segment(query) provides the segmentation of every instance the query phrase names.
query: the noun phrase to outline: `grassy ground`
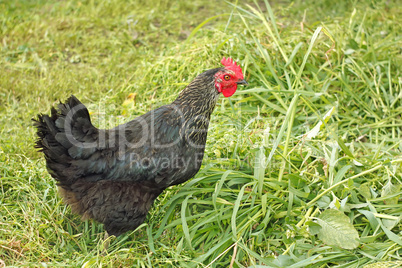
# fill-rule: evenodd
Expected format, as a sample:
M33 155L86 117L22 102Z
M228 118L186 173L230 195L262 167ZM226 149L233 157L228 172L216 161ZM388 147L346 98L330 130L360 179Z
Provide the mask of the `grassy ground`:
M233 3L198 0L175 3L159 0L137 1L39 1L0 1L0 266L67 267L396 267L402 263L401 187L402 173L402 97L401 52L402 12L396 1L273 1L271 6L263 1ZM40 112L47 113L52 105L74 94L88 106L97 127L111 127L173 100L179 91L203 70L217 67L222 56L230 56L240 62L250 85L230 98L220 100L213 116L203 168L191 182L168 189L157 201L145 223L135 231L112 240L108 255L102 257L103 227L95 222L83 222L62 204L54 182L48 174L42 156L33 149L35 137L30 119Z

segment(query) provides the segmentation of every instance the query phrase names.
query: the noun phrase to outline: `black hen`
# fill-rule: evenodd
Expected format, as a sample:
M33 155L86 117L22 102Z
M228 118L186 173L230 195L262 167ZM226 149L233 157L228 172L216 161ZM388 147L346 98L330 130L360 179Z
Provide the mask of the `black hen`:
M92 125L87 108L74 96L59 104L58 109L52 108L50 116L41 114L35 120L38 138L36 145L45 156L47 168L52 177L57 180L60 192L65 202L71 206L73 212L103 223L108 233L117 236L129 230L133 230L143 222L154 200L167 187L187 181L198 172L203 158L210 116L221 93L227 97L235 93L238 84L246 84L240 67L230 59L223 58L222 63L225 67L209 70L199 75L182 91L174 102L151 111L127 123L108 130L98 129Z

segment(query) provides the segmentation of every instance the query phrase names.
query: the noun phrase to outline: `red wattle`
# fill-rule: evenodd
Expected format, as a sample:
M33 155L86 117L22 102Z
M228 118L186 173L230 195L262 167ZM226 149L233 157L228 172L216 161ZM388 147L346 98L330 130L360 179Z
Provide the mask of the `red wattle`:
M236 91L237 90L237 86L235 84L235 86L222 89L222 93L225 97L229 97L233 95Z

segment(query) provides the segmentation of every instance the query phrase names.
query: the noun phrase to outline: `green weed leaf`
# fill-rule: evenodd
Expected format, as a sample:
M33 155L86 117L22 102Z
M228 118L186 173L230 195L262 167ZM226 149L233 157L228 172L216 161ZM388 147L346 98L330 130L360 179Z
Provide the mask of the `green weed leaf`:
M323 242L327 244L337 246L346 249L352 249L356 248L359 244L358 240L359 236L357 231L350 222L349 218L343 213L334 209L330 209L323 212L318 218L317 223L321 225L322 229L319 231L318 236Z

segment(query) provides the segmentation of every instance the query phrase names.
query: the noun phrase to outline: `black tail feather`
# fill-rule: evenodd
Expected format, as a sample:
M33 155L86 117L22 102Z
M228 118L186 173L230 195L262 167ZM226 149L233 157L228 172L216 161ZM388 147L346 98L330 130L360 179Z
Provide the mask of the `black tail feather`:
M92 151L96 148L82 148L82 142L88 141L88 133L96 134L97 130L91 123L89 113L85 106L73 95L64 102L57 105L57 111L53 106L51 110L51 115L39 114L37 118L33 118L34 125L37 129L37 134L38 138L35 144L35 148L44 153L48 170L51 175L62 185L68 185L74 182L79 175L71 168L71 163L76 156L88 155L87 150Z

